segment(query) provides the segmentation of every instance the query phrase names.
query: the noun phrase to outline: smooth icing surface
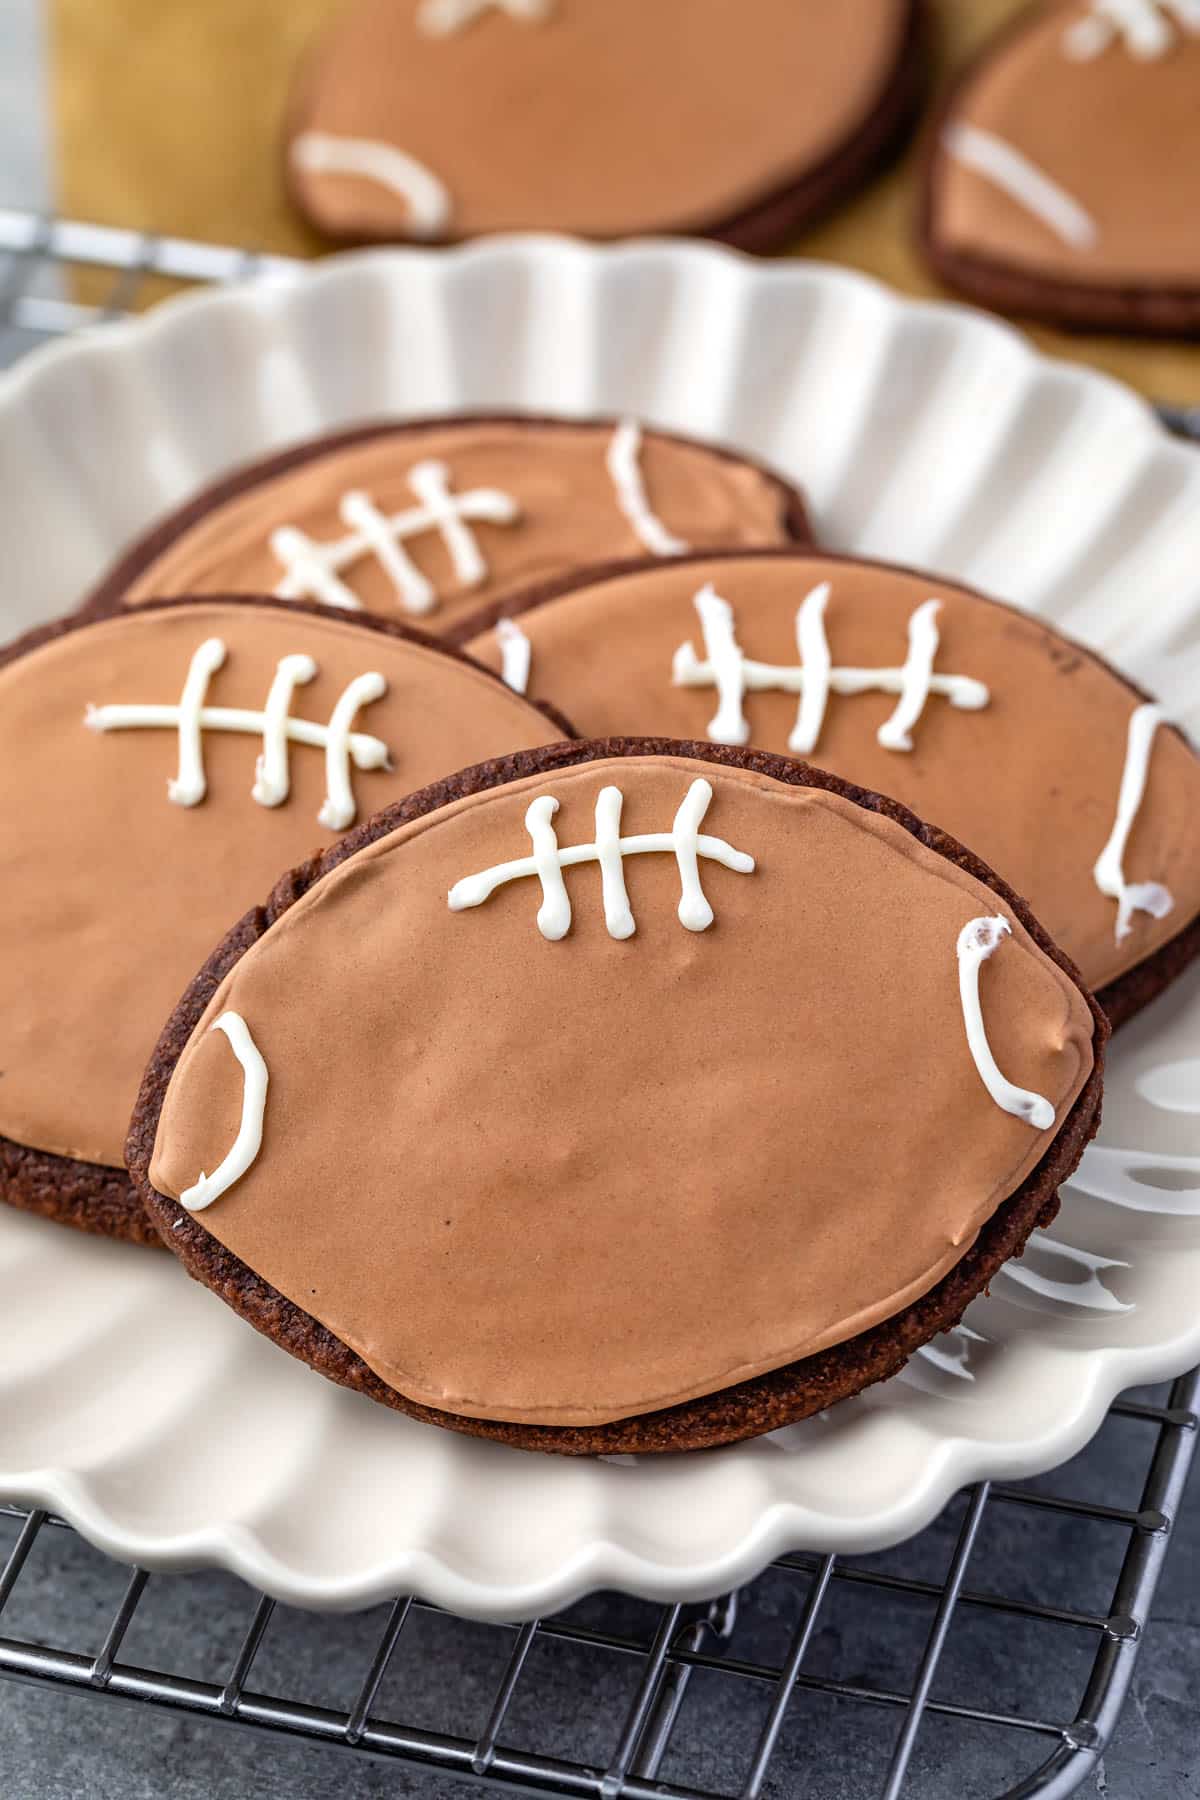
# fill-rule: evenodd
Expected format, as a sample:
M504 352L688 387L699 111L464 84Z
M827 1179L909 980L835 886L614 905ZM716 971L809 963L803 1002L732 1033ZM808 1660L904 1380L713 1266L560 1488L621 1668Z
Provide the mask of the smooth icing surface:
M1090 282L1194 286L1200 283L1200 238L1195 171L1200 165L1200 35L1153 8L1168 29L1159 52L1140 56L1126 32L1114 32L1087 58L1069 53L1073 30L1098 24L1096 9L1087 0L1048 6L982 62L961 91L949 118L934 178L933 229L945 248L1062 279Z
M421 627L436 633L452 627L465 613L526 586L589 564L651 555L626 509L631 496L618 490L608 461L616 433L610 424L540 426L463 421L416 432L388 432L313 457L279 475L255 482L184 529L139 575L129 590L130 601L202 593L277 592L284 598L302 595L400 620L417 613ZM719 544L768 545L787 542L785 492L756 468L646 430L635 455L642 500L657 524L702 548ZM456 515L464 496L473 496L466 522ZM405 519L403 536L376 529ZM411 529L417 513L429 528ZM443 514L442 530L430 512Z
M605 237L719 223L802 176L856 134L890 85L904 39L909 6L896 0L756 0L751 11L717 0L566 0L537 22L511 16L513 8L471 6L461 29L435 34L423 28L425 0L357 0L339 18L305 70L293 110L293 131L393 145L432 174L449 197L448 234L460 236L528 227ZM391 237L420 233L420 222L386 182L292 165L291 176L310 215L337 234Z
M334 840L319 814L329 799L327 757L318 741L290 744L288 796L266 806L252 789L275 777L253 732L200 729L206 793L196 804L174 804L167 788L178 769L176 729L88 730L86 707L115 698L177 701L197 646L219 639L227 654L212 678L212 697L259 717L282 658L307 655L317 671L294 695L292 713L323 726L364 668L385 676L387 689L364 709L365 727L390 752L390 765L354 768L354 790L362 816L466 764L557 739L557 728L509 690L456 658L353 625L276 607L201 604L118 617L74 630L0 668L0 817L7 849L0 899L0 937L14 966L0 1018L0 1133L24 1145L118 1167L140 1078L168 1014L219 938L247 907L264 901L280 874ZM204 1167L217 1167L236 1131ZM228 1043L218 1034L219 1047L237 1072Z
M955 944L965 924L996 908L995 894L891 823L838 797L675 756L608 758L471 796L379 839L317 884L231 970L185 1047L166 1094L150 1177L175 1197L234 1140L243 1108L241 1074L211 1022L229 1008L245 1017L272 1073L262 1149L252 1169L202 1216L204 1227L411 1398L477 1417L566 1424L616 1419L715 1389L847 1337L910 1303L959 1260L986 1219L1038 1162L1049 1139L997 1106L979 1078L963 1025ZM620 789L624 833L658 832L699 777L714 789L704 827L755 858L753 875L706 864L711 929L679 930L679 873L672 855L629 856L623 869L636 935L610 935L595 865L567 871L573 913L565 936L550 942L534 929L527 883L503 885L476 912L452 913L445 897L464 872L492 867L523 842L530 803L551 795L564 843L590 838L602 792ZM982 980L989 1044L1007 1076L1050 1098L1060 1123L1091 1069L1091 1015L1078 989L1016 926Z
M913 615L933 598L938 602L933 677L963 676L986 688L988 703L973 709L932 688L902 755L878 739L895 710L895 692L830 689L811 760L868 788L892 795L961 839L1010 882L1097 989L1148 956L1200 912L1200 858L1194 822L1200 799L1200 762L1173 731L1158 730L1147 764L1145 787L1124 843L1123 880L1161 883L1175 898L1170 915L1133 914L1129 935L1117 940L1118 902L1098 886L1093 870L1113 830L1125 767L1128 726L1140 697L1097 661L1032 618L967 594L927 575L802 553L780 558L722 558L655 568L594 585L519 615L531 644L530 695L554 696L584 735L711 736L717 689L674 683L679 646L698 638L695 598L709 583L733 611L739 647L749 662L797 668L797 612L813 589L830 584L822 622L833 664L855 671L893 669L903 661ZM797 694L774 684L742 695L749 744L786 755L797 724ZM469 645L482 661L500 666L494 631Z

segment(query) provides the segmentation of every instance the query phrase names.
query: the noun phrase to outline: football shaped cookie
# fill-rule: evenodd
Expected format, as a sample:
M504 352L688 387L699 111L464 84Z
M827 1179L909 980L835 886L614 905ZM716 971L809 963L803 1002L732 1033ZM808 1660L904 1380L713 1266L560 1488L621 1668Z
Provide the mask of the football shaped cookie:
M1200 332L1200 226L1197 221L1200 156L1200 7L1192 0L1057 0L1023 16L961 81L940 122L927 173L922 234L932 263L947 282L986 304L1072 326L1184 335Z
M224 939L168 1024L143 1086L129 1139L131 1172L165 1240L191 1271L261 1330L329 1376L416 1417L532 1448L574 1452L668 1450L732 1441L802 1417L896 1369L917 1345L949 1325L1037 1223L1046 1221L1097 1120L1105 1020L1016 896L971 854L894 803L782 758L665 740L560 745L468 772L385 811L290 879Z
M0 1198L84 1228L155 1241L122 1166L129 1115L147 1058L182 987L233 919L262 898L278 875L379 807L461 764L558 740L567 728L464 658L399 627L370 627L312 606L212 599L35 631L0 655L0 820L6 844L0 934L12 966L0 1018Z
M286 178L297 205L319 229L336 238L441 241L516 229L558 230L598 239L667 231L712 235L751 249L772 248L864 178L914 114L923 72L916 0L757 0L749 9L721 0L359 0L349 0L303 70L289 113Z
M796 491L746 458L623 421L575 422L480 416L366 426L313 441L237 471L170 515L128 551L84 604L87 613L159 598L210 593L264 593L412 622L440 636L467 612L537 581L619 557L670 558L691 549L721 545L770 545L810 540L802 499Z
M531 595L513 617L462 635L470 650L535 696L554 695L584 734L667 733L803 756L866 788L890 794L967 842L1017 889L1119 1023L1150 999L1200 950L1200 759L1143 694L1094 656L1037 619L928 574L814 552L696 557Z

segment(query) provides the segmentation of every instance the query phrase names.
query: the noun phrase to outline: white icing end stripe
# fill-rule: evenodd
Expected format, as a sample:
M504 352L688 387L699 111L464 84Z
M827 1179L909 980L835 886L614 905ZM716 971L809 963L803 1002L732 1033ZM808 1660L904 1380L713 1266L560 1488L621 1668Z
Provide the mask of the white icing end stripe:
M1095 247L1099 231L1091 215L1063 188L1008 142L978 127L961 122L949 125L942 135L942 149L959 164L993 184L1040 221L1069 247L1083 251Z
M422 163L399 148L381 141L338 136L316 131L303 132L293 141L290 154L295 165L306 173L358 177L375 182L403 200L407 206L406 228L415 237L436 237L448 226L452 212L450 195L443 183Z
M964 926L957 940L960 997L968 1045L980 1076L991 1097L1002 1110L1025 1121L1039 1131L1049 1130L1055 1122L1055 1109L1045 1097L1013 1085L1001 1072L992 1053L983 1020L979 992L979 975L982 964L991 957L1012 930L1008 920L1000 915L977 917Z
M423 0L417 16L418 29L427 36L440 37L454 35L491 8L503 9L512 19L527 23L537 23L548 19L553 13L555 0Z
M194 1213L204 1210L233 1186L252 1166L260 1151L269 1075L266 1064L243 1018L235 1011L225 1011L210 1028L224 1033L243 1071L244 1082L241 1124L235 1142L216 1170L210 1176L201 1171L198 1181L180 1195L181 1204Z
M541 884L542 902L537 915L538 931L550 942L567 936L573 912L562 874L564 868L595 861L600 864L606 929L614 939L628 939L637 931L624 883L623 858L635 854L668 853L676 856L681 892L677 915L685 929L700 932L712 925L714 914L700 884L699 859L713 860L738 873L754 872L754 858L719 839L698 833L714 790L702 777L692 783L678 809L670 832L621 837L619 828L624 795L613 785L600 791L595 806L595 840L589 843L559 848L553 821L560 802L550 794L532 800L524 818L534 854L460 879L447 893L449 910L457 912L482 905L500 886L535 875Z
M532 646L528 637L517 623L510 619L502 619L497 622L495 633L501 651L501 675L504 682L514 691L523 695L527 692L531 668Z
M1173 895L1158 882L1128 883L1124 871L1124 858L1130 834L1143 800L1154 738L1162 717L1161 708L1149 703L1136 707L1129 720L1126 755L1119 792L1117 811L1112 833L1094 867L1094 878L1099 891L1118 902L1114 941L1121 942L1132 930L1132 915L1137 910L1160 920L1174 909Z
M684 554L690 547L687 542L672 535L650 508L640 464L642 437L640 423L628 418L617 427L609 444L606 463L620 509L642 545L655 556L668 557Z
M1092 61L1120 39L1135 59L1146 61L1157 60L1167 54L1174 42L1173 17L1184 34L1200 35L1200 0L1093 0L1089 12L1072 23L1063 34L1062 45L1067 57L1077 61Z

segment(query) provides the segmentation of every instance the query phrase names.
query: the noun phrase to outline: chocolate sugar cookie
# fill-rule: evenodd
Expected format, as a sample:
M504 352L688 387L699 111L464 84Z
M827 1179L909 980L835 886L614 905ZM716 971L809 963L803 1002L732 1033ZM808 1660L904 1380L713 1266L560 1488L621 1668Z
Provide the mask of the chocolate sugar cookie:
M153 1230L133 1196L122 1162L128 1117L147 1058L181 989L233 918L262 898L277 874L376 809L465 761L553 742L568 729L465 658L399 627L372 627L312 606L213 598L43 629L0 652L0 824L6 847L0 895L0 937L11 966L0 1022L0 1198L86 1229L153 1241Z
M1021 893L1119 1023L1156 994L1200 950L1200 759L1145 695L1096 657L1035 618L931 575L848 558L804 552L700 557L529 594L497 631L485 617L461 634L472 652L537 695L554 695L585 734L669 733L808 757L865 787L891 794L971 845Z
M962 79L940 120L927 172L922 232L929 259L947 282L985 304L1077 327L1186 336L1200 331L1200 229L1197 224L1197 171L1200 167L1200 10L1189 0L1057 0L1025 14Z
M441 636L472 608L497 601L528 584L619 557L670 558L694 548L810 541L803 500L793 488L744 457L643 427L633 420L581 422L480 416L370 425L314 440L234 472L170 515L126 552L83 606L88 613L182 595L263 592L411 622Z
M924 74L919 6L909 0L758 0L749 8L720 0L349 0L303 69L292 101L286 144L286 179L298 206L320 230L338 239L442 241L507 230L548 229L595 238L674 232L715 236L748 249L771 249L861 181L900 135L914 113Z
M151 1215L184 1265L258 1328L323 1373L413 1416L525 1447L571 1452L679 1449L735 1440L801 1417L895 1370L918 1344L946 1326L1057 1204L1056 1192L1096 1125L1106 1023L1068 963L1012 892L970 853L896 804L786 758L664 739L560 745L468 771L388 809L288 878L226 937L175 1011L149 1068L131 1127L128 1162Z

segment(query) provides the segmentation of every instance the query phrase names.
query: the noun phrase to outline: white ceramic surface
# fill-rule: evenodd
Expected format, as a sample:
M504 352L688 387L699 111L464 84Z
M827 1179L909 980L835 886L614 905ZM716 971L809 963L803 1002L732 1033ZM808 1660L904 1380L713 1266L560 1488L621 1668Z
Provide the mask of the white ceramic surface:
M859 276L800 263L754 264L709 247L647 244L600 251L526 238L442 253L385 253L341 259L289 286L197 296L34 356L0 384L0 621L5 636L70 606L129 535L217 472L289 440L371 415L485 407L621 412L750 449L805 485L825 542L933 567L1044 614L1159 691L1178 719L1200 735L1200 456L1168 441L1139 400L1109 380L1041 359L1010 329L961 309L901 302ZM748 1445L688 1457L590 1462L528 1456L420 1426L334 1388L258 1337L167 1259L88 1239L0 1208L0 1495L47 1503L111 1553L152 1566L225 1565L288 1601L345 1607L411 1588L464 1612L509 1618L552 1609L598 1584L669 1598L701 1596L742 1580L786 1548L866 1550L919 1529L963 1481L1030 1474L1074 1452L1122 1386L1175 1374L1200 1356L1200 969L1123 1032L1112 1052L1102 1135L1067 1194L1060 1220L970 1308L965 1325L918 1355L900 1377L824 1417Z

